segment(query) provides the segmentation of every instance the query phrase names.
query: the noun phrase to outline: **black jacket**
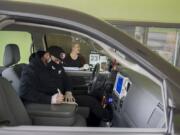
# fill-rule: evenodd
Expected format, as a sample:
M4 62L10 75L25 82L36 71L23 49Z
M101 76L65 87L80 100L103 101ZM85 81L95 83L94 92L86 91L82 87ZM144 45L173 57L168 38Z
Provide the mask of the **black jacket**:
M64 94L65 90L71 90L72 86L71 87L71 82L69 78L67 76L62 65L58 65L56 64L52 67L56 67L54 68L50 68L53 66L45 66L43 62L41 60L39 55L37 54L32 58L31 58L30 62L23 70L21 79L20 90L20 97L21 97L23 101L27 102L42 103L51 103L51 96L56 93L57 93L57 88L59 88Z
M66 67L83 67L84 63L85 65L85 60L83 56L79 54L77 59L75 60L72 59L70 55L71 54L67 54L67 55L64 60L64 64L62 64Z

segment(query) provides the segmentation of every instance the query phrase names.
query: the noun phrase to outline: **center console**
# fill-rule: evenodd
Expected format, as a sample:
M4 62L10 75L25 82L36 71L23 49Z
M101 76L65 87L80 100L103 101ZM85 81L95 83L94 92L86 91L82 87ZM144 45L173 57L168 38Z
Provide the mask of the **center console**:
M75 115L77 110L77 106L73 104L62 104L58 105L40 104L29 104L25 106L32 120L32 123L35 125L41 125L58 126L72 126L74 124L75 120Z

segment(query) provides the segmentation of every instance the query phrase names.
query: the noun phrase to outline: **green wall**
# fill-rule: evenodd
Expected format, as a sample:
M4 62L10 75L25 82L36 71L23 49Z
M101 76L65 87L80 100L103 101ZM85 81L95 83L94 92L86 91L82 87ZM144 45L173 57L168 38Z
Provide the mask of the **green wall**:
M180 0L15 0L18 1L22 1L29 2L40 3L58 6L66 7L82 11L95 16L103 19L114 20L138 21L146 21L161 22L180 23L180 18L178 14L180 13Z

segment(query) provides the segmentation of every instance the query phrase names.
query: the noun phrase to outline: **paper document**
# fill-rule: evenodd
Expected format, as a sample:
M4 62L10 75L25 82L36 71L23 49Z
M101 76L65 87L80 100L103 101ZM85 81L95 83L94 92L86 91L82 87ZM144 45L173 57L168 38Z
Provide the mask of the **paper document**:
M65 70L70 71L79 71L81 69L78 67L64 67Z

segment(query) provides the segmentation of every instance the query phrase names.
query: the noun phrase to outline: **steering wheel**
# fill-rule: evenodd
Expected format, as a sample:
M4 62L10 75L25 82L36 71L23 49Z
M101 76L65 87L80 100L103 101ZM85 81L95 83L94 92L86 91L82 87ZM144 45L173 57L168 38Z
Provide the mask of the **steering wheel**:
M88 90L88 93L91 94L94 92L97 81L99 75L100 69L100 65L101 64L97 63L94 68L92 73L91 80L91 84Z

